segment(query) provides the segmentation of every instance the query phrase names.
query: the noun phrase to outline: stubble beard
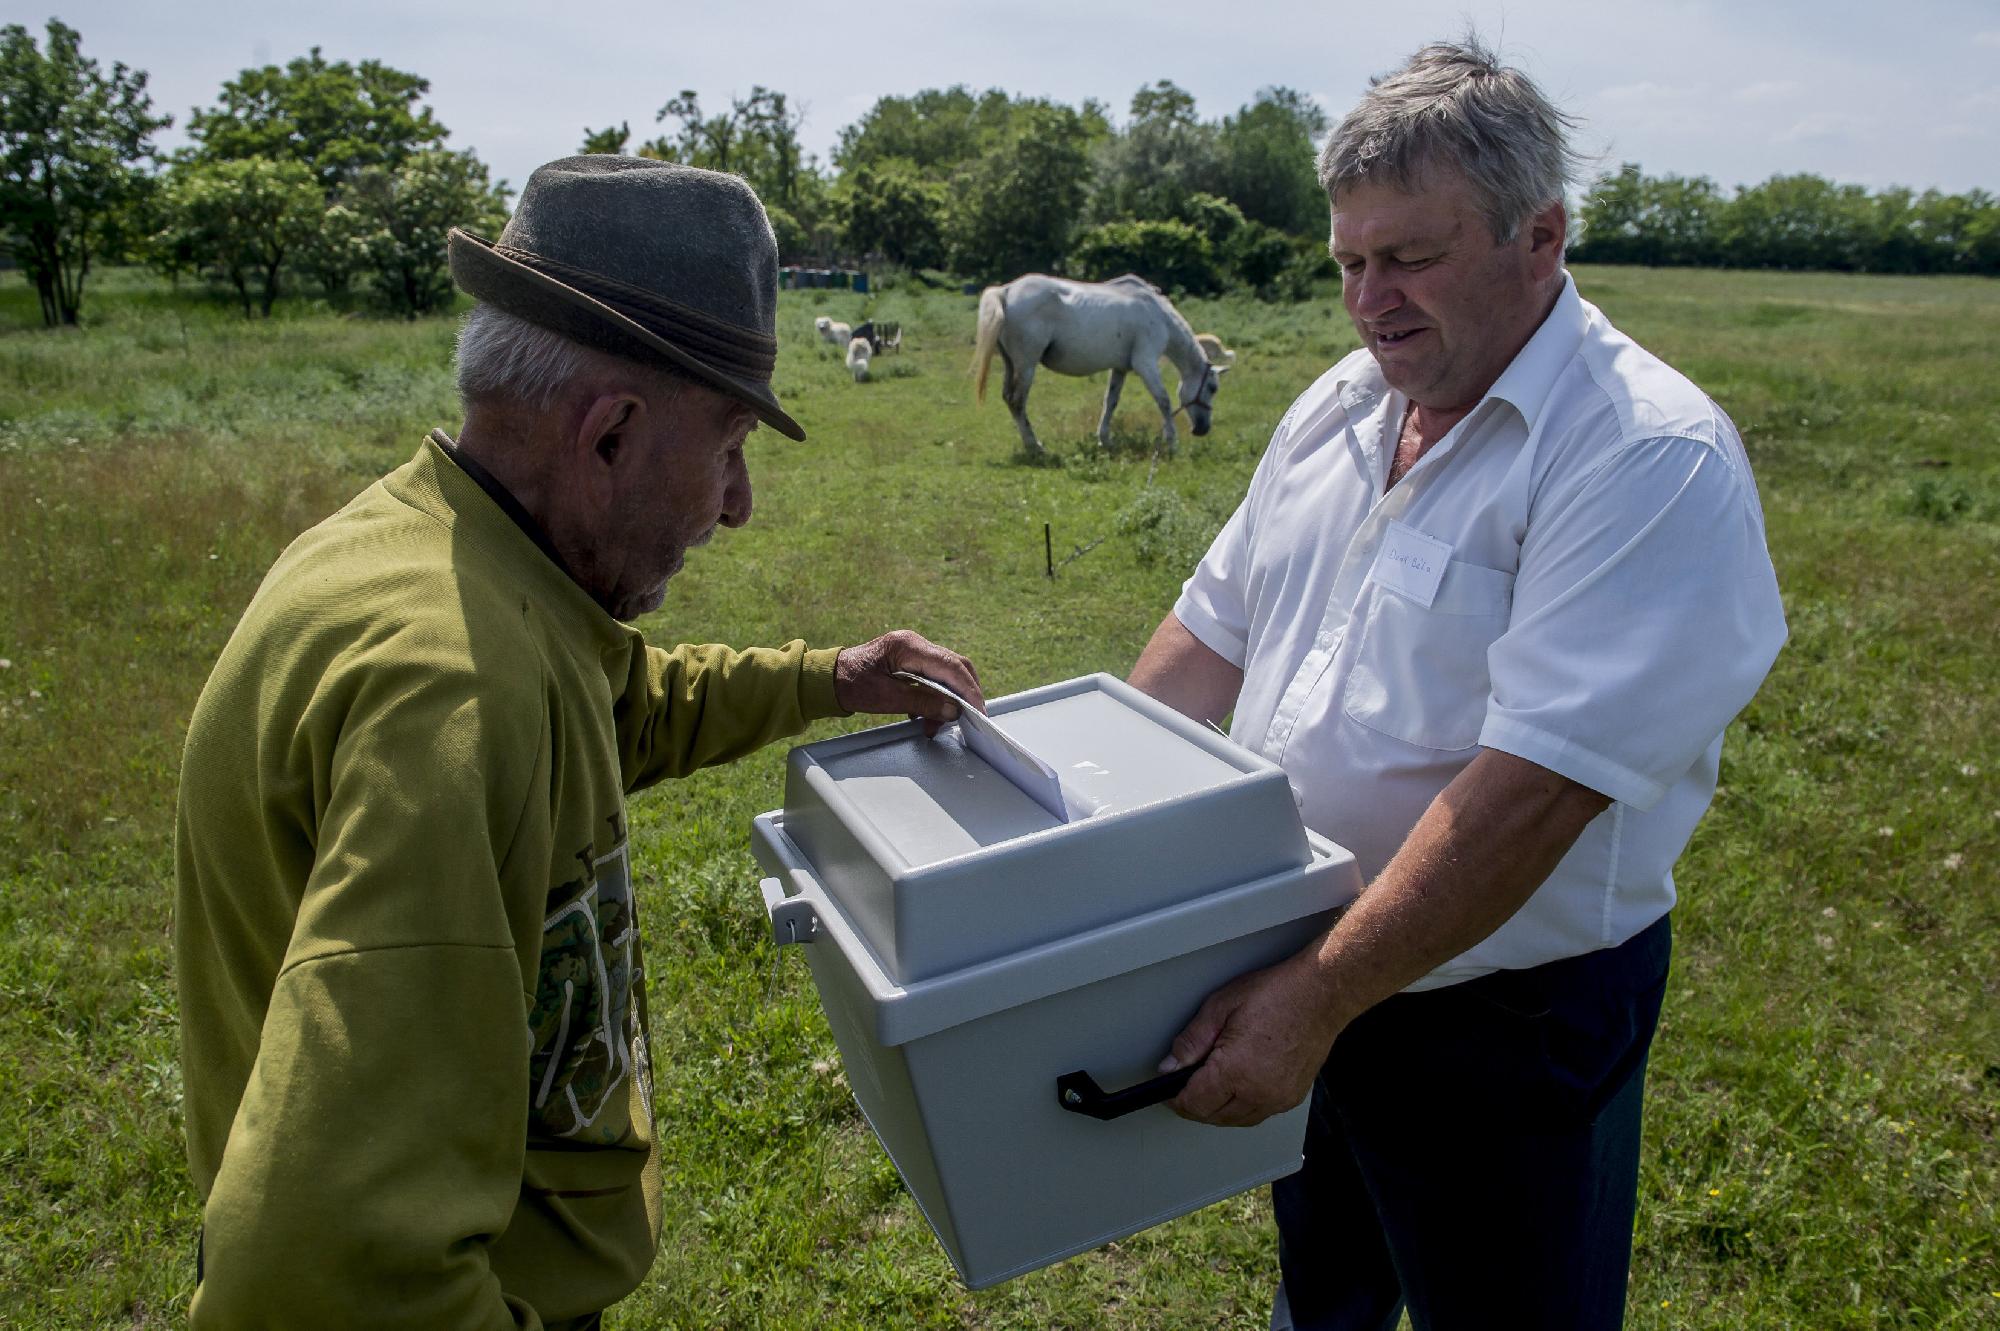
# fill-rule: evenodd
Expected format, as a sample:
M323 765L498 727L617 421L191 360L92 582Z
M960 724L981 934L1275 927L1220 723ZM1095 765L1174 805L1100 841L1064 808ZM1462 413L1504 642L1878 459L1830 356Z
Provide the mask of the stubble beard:
M616 608L613 616L627 622L658 610L665 602L669 581L685 568L688 551L708 544L715 535L718 524L712 524L707 530L679 547L672 550L668 568L656 584L632 597L629 602Z

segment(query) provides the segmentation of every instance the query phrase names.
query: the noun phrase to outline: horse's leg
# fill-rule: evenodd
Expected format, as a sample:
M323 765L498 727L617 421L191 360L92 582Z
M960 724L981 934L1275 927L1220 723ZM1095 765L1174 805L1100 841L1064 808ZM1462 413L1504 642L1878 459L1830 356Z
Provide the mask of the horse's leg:
M1137 371L1163 416L1164 439L1167 452L1172 455L1177 445L1177 435L1174 417L1174 407L1165 389L1157 364L1149 361L1137 367Z
M1015 360L1003 350L1002 354L1006 372L1003 388L1003 400L1011 412L1021 438L1024 450L1031 455L1040 455L1045 451L1034 433L1026 415L1026 404L1036 368L1035 362L1029 360L1017 367Z
M1098 441L1102 447L1109 447L1111 443L1111 427L1114 413L1123 387L1126 371L1121 368L1111 370L1104 401L1103 412L1097 432Z

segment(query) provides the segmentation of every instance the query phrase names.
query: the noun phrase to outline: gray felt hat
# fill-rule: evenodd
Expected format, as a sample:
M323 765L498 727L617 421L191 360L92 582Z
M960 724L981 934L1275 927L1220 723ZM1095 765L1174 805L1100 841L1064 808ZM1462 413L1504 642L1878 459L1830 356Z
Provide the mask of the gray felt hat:
M516 316L597 349L644 362L665 362L747 403L766 424L795 440L804 440L804 430L780 406L769 384L776 357L777 249L768 218L751 187L734 176L675 164L611 155L585 155L553 161L534 170L497 242L454 228L448 240L452 275L466 292Z

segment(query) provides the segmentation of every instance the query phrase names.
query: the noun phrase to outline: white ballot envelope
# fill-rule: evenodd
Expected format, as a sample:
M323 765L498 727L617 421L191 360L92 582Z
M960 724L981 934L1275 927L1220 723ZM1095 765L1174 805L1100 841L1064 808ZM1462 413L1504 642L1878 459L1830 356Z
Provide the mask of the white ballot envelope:
M938 693L959 706L958 728L966 746L1057 819L1068 823L1076 812L1087 816L1091 807L1085 802L1068 800L1056 770L1009 735L987 715L941 683L911 672L897 671L894 677ZM1073 812L1072 803L1080 805Z

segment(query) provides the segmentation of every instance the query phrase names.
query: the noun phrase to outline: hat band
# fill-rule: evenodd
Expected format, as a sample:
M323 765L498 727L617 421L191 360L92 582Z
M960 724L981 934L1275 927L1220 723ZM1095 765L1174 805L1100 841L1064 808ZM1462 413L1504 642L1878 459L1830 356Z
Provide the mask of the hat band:
M496 244L493 249L514 261L561 282L614 309L719 371L754 381L768 382L776 365L777 339L714 317L625 282L514 247Z

